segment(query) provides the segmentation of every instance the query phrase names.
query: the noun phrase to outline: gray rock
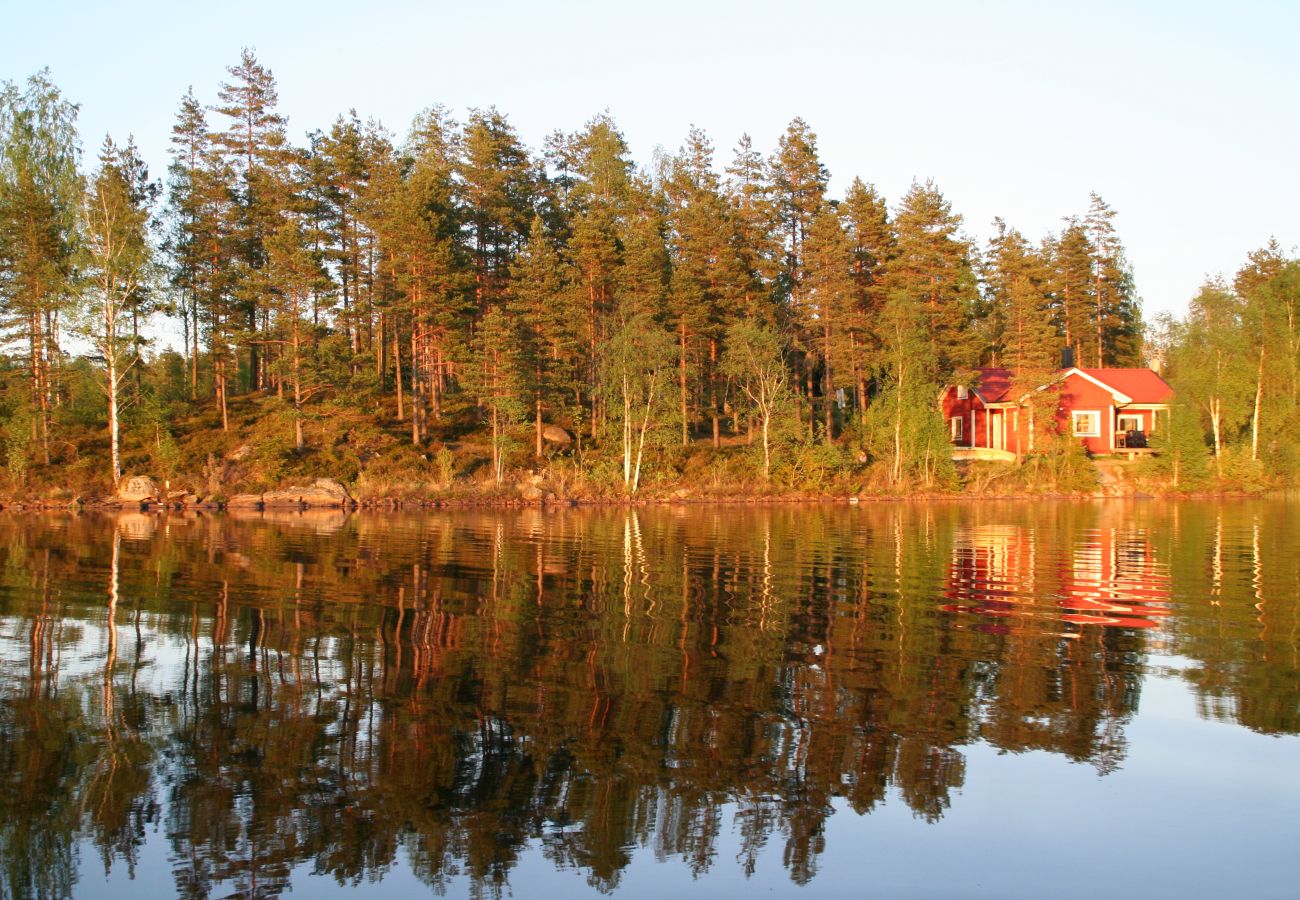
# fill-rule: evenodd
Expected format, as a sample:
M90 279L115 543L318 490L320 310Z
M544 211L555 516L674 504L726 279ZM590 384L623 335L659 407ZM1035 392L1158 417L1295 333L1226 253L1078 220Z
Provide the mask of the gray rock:
M259 494L238 494L229 498L226 502L227 508L260 508L263 503L263 497Z
M543 426L542 435L544 442L565 446L573 442L573 436L565 429L556 425L551 424Z
M147 476L134 476L120 482L118 490L118 499L129 502L141 502L156 499L162 495L159 485L151 478Z
M336 480L319 478L311 486L294 487L268 492L261 496L264 506L291 506L304 505L317 508L344 507L351 503L351 498L346 488Z
M250 445L244 444L227 454L227 459L234 461L241 461L245 459L250 455L252 451Z
M520 487L520 495L525 501L532 502L540 501L544 497L544 492L537 486L530 484L525 484Z

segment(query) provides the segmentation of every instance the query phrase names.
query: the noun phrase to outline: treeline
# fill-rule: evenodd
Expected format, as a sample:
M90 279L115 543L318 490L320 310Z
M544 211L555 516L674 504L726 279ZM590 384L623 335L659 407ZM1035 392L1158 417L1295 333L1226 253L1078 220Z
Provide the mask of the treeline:
M1300 470L1300 343L1300 260L1288 257L1275 239L1251 254L1230 282L1220 276L1207 281L1192 300L1185 318L1160 317L1153 325L1153 350L1168 360L1170 377L1180 397L1160 467L1171 475L1175 483L1194 487L1216 482L1252 486L1293 481Z
M531 149L496 108L470 110L463 123L437 105L420 114L403 141L352 111L300 144L292 140L271 72L246 50L208 105L190 90L180 101L165 184L151 179L134 145L105 140L89 175L80 166L75 108L44 73L4 88L0 128L0 273L9 366L3 403L11 474L70 461L68 420L109 421L111 479L123 474L117 426L125 403L137 410L136 447L184 439L179 429L232 431L231 405L257 399L279 424L286 454L310 454L312 430L328 417L360 411L419 449L467 434L480 435L495 478L543 453L547 425L566 427L583 452L606 459L610 481L628 493L674 465L673 446L745 444L751 478L765 482L800 453L849 467L867 465L888 486L933 485L951 476L946 433L933 401L939 386L979 363L1049 371L1066 344L1083 366L1139 365L1143 338L1139 304L1110 208L1094 194L1087 211L1036 243L999 219L987 247L977 247L934 182L916 182L892 205L868 182L855 178L837 199L810 126L795 118L766 156L743 135L728 159L719 159L709 135L693 127L679 150L638 166L616 124L604 113ZM178 350L148 326L166 316Z

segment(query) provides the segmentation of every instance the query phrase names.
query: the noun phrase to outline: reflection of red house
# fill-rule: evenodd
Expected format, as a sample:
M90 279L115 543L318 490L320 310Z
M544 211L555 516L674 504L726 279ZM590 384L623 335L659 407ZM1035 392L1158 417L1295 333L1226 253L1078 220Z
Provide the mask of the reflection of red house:
M1158 618L1168 615L1169 581L1167 570L1156 560L1152 546L1141 531L1103 527L1082 532L1064 549L1054 544L1040 551L1033 528L988 525L966 528L957 534L945 592L945 611L976 614L990 619L981 630L1004 632L1010 627L993 622L1017 619L1056 620L1073 625L1152 627Z
M1139 368L1078 369L1073 367L1060 370L1051 383L1031 390L1012 386L1013 372L1003 368L980 368L973 386L951 385L942 392L940 402L954 447L989 452L984 455L1012 457L1032 450L1032 413L1026 401L1030 395L1052 390L1058 397L1054 420L1060 433L1079 438L1091 454L1108 454L1147 444L1145 438L1160 428L1157 413L1168 413L1172 389L1154 370Z

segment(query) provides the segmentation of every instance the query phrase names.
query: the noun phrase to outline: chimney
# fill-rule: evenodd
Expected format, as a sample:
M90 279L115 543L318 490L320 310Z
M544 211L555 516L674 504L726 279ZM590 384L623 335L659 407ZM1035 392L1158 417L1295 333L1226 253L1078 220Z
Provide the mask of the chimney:
M1068 369L1073 368L1075 364L1074 359L1074 348L1067 346L1062 348L1061 353L1061 369Z

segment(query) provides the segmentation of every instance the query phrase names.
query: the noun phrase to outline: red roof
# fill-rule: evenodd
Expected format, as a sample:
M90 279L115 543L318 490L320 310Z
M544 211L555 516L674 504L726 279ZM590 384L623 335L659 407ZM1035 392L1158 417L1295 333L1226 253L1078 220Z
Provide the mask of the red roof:
M1128 396L1133 403L1144 404L1158 404L1167 403L1172 394L1172 389L1158 373L1146 368L1100 368L1080 370L1115 391Z
M1158 404L1167 403L1172 394L1172 388L1155 372L1146 368L1100 368L1078 370L1114 391L1127 396L1133 404ZM1005 368L980 368L975 386L976 390L985 403L1013 402L1015 398L1011 396L1013 372Z
M985 403L994 403L1007 402L1010 398L1012 372L1005 368L982 368L978 370L978 378L974 387Z

